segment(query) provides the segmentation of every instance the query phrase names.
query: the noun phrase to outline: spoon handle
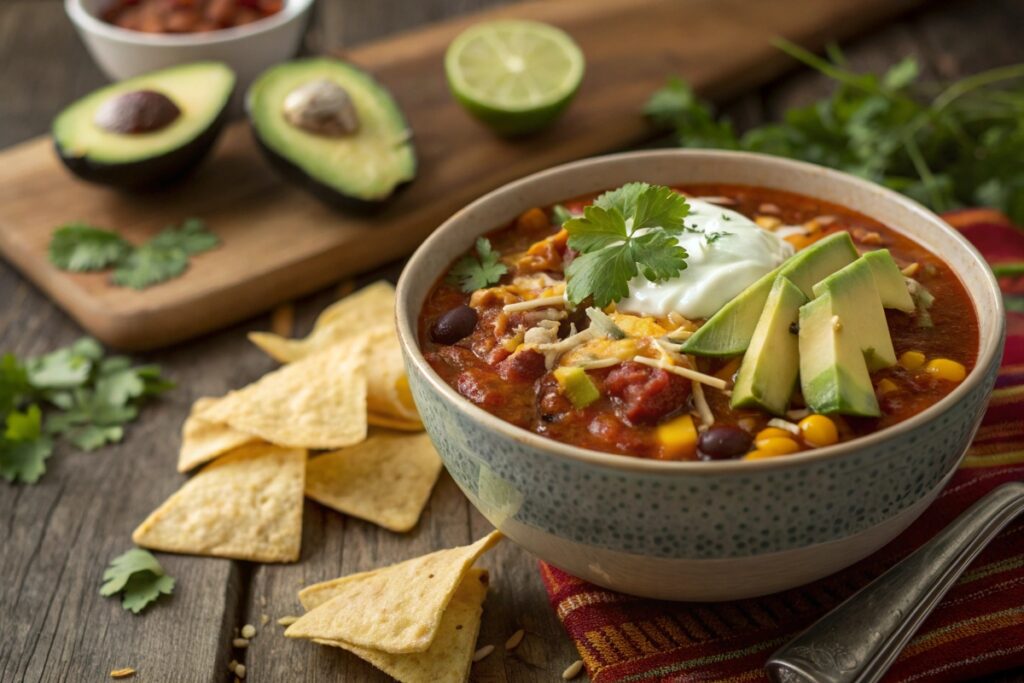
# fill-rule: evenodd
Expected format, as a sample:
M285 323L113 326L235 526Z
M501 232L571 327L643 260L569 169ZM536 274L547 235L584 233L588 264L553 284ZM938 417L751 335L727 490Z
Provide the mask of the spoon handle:
M1024 482L1012 482L1000 486L975 503L935 537L823 617L772 655L765 667L769 678L777 683L873 683L879 680L924 620L980 551L1015 517L1024 511Z

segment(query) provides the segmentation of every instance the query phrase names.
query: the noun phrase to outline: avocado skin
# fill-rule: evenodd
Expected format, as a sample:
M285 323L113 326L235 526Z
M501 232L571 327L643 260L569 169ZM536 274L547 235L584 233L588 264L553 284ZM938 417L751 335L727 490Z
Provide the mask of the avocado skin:
M73 156L65 154L56 139L54 145L58 156L70 171L83 180L127 190L147 190L156 189L181 179L194 169L211 150L226 123L231 99L229 95L224 106L207 129L181 146L168 153L132 162L109 164L92 161L88 156Z
M395 186L391 194L380 199L370 200L342 193L337 189L312 177L301 168L286 157L276 152L263 142L254 126L251 126L254 140L271 166L288 181L305 190L321 201L335 209L361 214L372 214L378 212L394 200L397 195L410 185L414 177Z

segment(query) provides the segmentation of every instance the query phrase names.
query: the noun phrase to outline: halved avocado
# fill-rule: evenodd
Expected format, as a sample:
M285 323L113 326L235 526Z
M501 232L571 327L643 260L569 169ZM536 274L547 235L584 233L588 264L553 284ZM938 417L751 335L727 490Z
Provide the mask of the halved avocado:
M262 73L247 91L246 107L256 139L272 163L288 178L328 203L347 208L374 208L415 177L416 159L410 130L397 104L387 90L367 73L347 63L332 58L308 58L279 64Z
M71 171L85 180L132 189L153 187L173 180L188 172L209 152L223 125L235 83L235 75L227 65L215 62L197 62L153 72L101 88L71 104L58 115L53 124L54 141L60 158Z

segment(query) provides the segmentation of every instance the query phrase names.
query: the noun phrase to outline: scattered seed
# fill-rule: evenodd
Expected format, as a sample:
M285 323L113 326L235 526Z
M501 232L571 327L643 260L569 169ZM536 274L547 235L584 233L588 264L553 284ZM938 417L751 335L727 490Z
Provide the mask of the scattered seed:
M246 624L241 628L241 633L242 637L248 639L252 639L256 634L256 630L254 626L250 624Z
M493 645L488 644L482 647L474 653L472 660L473 662L477 662L485 658L491 654L495 649Z
M518 647L524 638L525 632L523 629L519 629L506 641L505 646L506 650L510 651Z
M245 638L235 638L232 642L233 647L238 648L247 648L249 645L249 640Z
M231 660L228 665L228 669L233 673L239 664L236 660Z
M261 607L265 607L267 605L267 601L265 596L261 595L259 599L260 605Z
M264 626L269 623L270 619L270 617L266 614L261 614L260 616L260 620L261 626Z
M110 671L110 677L115 679L119 679L131 677L136 673L136 669L129 667L124 667Z
M562 674L562 679L566 680L570 680L579 675L583 668L583 664L582 660L577 660L564 670Z
M289 626L296 622L299 617L293 616L285 616L278 619L277 623L282 626Z
M240 679L244 679L246 675L246 668L244 664L237 664L234 671L235 675Z
M838 332L842 330L842 324L841 320L838 315L833 315L831 322L834 331Z

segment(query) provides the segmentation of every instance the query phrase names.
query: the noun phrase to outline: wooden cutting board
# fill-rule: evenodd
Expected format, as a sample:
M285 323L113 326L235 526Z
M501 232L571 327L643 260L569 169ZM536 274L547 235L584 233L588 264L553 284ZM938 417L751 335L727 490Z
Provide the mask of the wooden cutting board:
M0 252L96 337L112 346L130 350L154 349L230 324L351 275L409 254L443 220L469 201L510 180L556 164L641 143L655 134L641 115L642 104L670 75L679 74L709 98L727 97L764 82L787 67L787 59L768 43L776 35L813 47L851 35L918 3L914 0L581 0L524 3L435 25L354 49L343 56L373 72L395 94L413 128L419 159L418 179L384 210L370 217L340 214L279 179L257 152L245 121L229 126L210 159L187 182L158 193L132 196L82 182L66 173L56 158L49 138L35 139L0 152ZM557 125L529 139L508 141L497 138L462 111L447 91L442 64L444 48L459 31L477 20L499 17L529 18L550 22L567 30L582 45L588 69L577 99ZM51 267L45 252L54 227L77 220L120 230L129 240L140 242L166 225L189 216L200 216L221 237L222 247L196 257L184 276L140 292L112 286L106 274L68 274Z

